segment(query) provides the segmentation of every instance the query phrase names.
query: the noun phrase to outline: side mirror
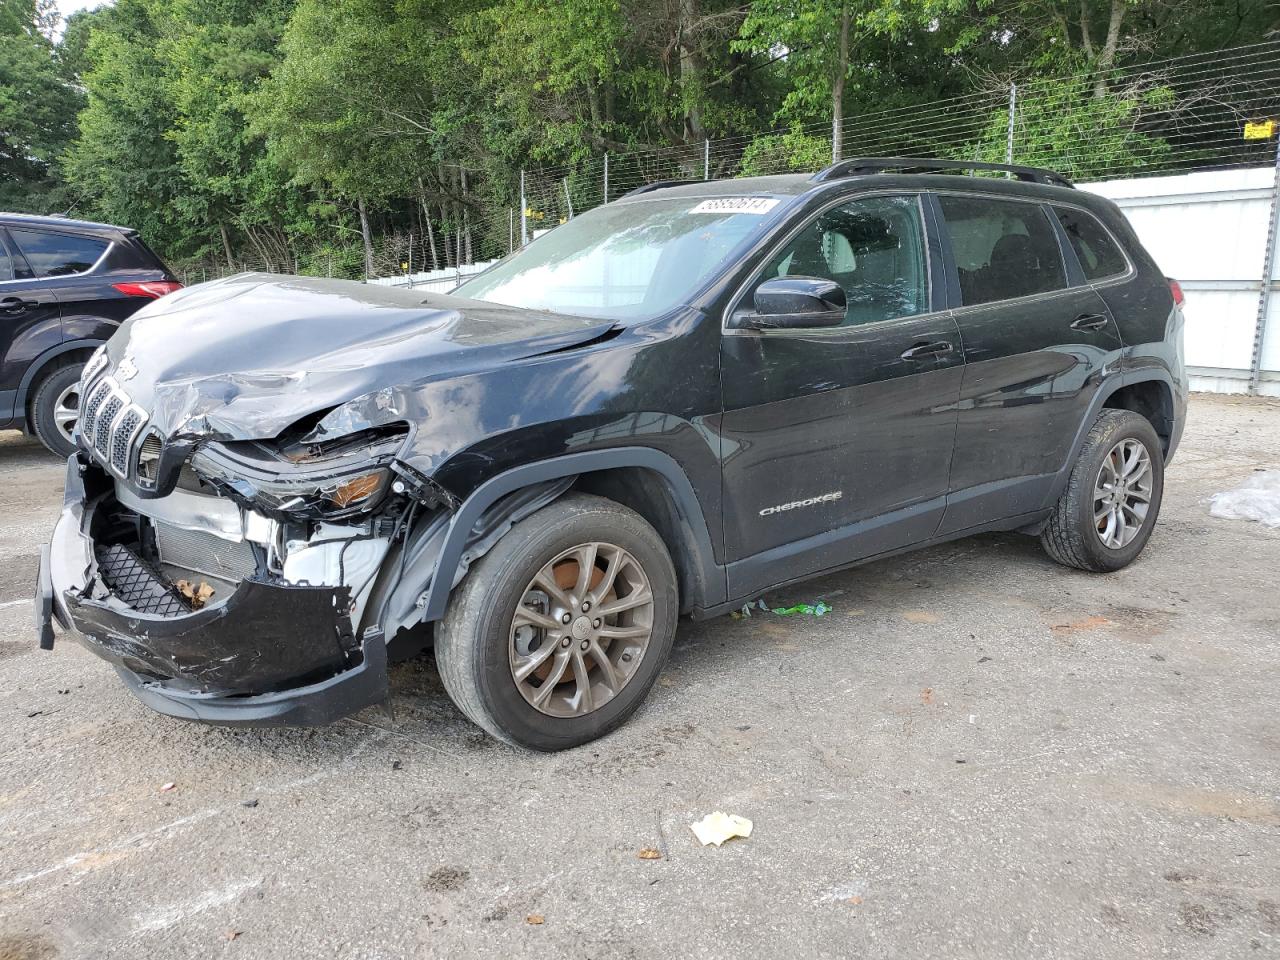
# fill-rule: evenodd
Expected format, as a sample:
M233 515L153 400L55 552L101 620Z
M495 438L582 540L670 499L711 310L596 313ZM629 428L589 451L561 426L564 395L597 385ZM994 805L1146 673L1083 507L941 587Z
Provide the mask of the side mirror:
M742 317L743 325L761 329L827 327L837 326L843 323L846 315L847 301L843 288L832 280L800 276L767 279L757 287L753 298L755 314Z

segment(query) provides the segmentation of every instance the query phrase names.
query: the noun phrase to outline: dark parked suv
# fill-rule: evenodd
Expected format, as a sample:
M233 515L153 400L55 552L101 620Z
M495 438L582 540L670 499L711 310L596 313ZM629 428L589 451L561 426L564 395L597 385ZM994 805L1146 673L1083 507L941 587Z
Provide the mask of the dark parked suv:
M19 427L34 433L49 449L65 458L75 449L73 434L81 398L78 386L80 370L91 354L113 334L119 325L143 305L181 286L132 229L60 218L0 213L0 428Z
M243 275L173 294L134 315L85 368L80 450L69 460L64 511L40 567L36 612L42 645L53 645L53 619L78 633L146 704L171 715L227 724L320 723L388 698L387 662L433 643L444 687L465 714L499 739L548 751L583 743L621 724L643 700L669 653L679 613L701 618L731 610L765 591L865 561L982 531L1015 530L1039 536L1053 560L1101 574L1130 564L1150 538L1186 410L1180 294L1145 252L1116 206L1043 169L1008 167L998 177L957 175L960 163L893 159L841 162L815 175L651 185L567 222L446 296L329 280Z

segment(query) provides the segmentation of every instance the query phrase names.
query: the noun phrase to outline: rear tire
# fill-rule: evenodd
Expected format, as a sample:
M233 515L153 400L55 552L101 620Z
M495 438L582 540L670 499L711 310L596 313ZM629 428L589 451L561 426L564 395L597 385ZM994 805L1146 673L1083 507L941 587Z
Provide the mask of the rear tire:
M1144 549L1158 517L1163 492L1164 462L1159 438L1147 418L1128 410L1104 409L1090 429L1064 491L1040 536L1042 545L1051 558L1064 565L1092 572L1112 572L1130 564Z
M519 522L472 568L454 594L436 635L435 658L444 687L461 712L491 735L509 744L547 752L569 748L601 737L625 722L644 700L666 660L674 638L678 608L677 578L669 553L655 530L634 511L602 497L571 493Z
M61 367L44 377L35 388L30 410L30 419L33 432L43 445L56 455L64 459L74 452L75 446L71 434L76 422L80 403L79 382L83 364L76 364Z

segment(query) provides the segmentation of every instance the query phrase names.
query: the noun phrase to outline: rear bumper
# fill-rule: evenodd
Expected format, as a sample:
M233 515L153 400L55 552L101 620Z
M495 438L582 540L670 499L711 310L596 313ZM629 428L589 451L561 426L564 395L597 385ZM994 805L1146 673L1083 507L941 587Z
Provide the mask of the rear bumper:
M42 551L36 589L36 628L42 646L52 647L52 621L75 632L86 648L114 665L133 694L157 711L177 717L231 725L324 724L387 698L386 646L381 633L370 629L359 643L352 635L347 588L301 586L255 578L242 581L233 593L215 605L173 616L142 612L127 605L101 579L90 534L96 501L87 497L78 461L69 459L64 507L46 552Z

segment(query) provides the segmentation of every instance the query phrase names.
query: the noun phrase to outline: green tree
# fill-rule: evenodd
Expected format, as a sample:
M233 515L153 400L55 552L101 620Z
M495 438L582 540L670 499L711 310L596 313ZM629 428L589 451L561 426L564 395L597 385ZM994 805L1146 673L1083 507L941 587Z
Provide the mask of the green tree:
M883 84L884 39L897 40L914 30L920 40L927 40L927 32L937 33L937 23L949 10L962 7L962 0L753 0L733 48L776 57L786 78L787 91L778 116L796 122L826 113L831 122L831 157L838 160L843 154L843 122L847 109L846 94L851 81L863 76L882 91L892 90L891 84Z
M93 29L86 52L90 70L83 78L89 101L79 118L79 136L69 152L66 165L69 180L79 196L77 210L135 227L167 253L185 252L198 244L201 225L192 223L183 208L191 189L183 177L176 147L168 135L174 116L172 90L160 48L170 13L166 4L149 0L118 0L111 29Z
M62 155L75 135L75 117L81 101L79 93L67 82L48 36L56 22L56 14L49 0L0 0L0 208L48 213L66 201L60 189Z
M444 17L424 0L351 0L337 5L324 0L301 0L294 12L282 40L282 61L255 97L255 129L267 135L273 151L298 182L353 205L358 216L368 274L373 272L371 213L392 198L412 196L423 172L432 166L430 147L434 133L433 100L430 82L432 23Z

